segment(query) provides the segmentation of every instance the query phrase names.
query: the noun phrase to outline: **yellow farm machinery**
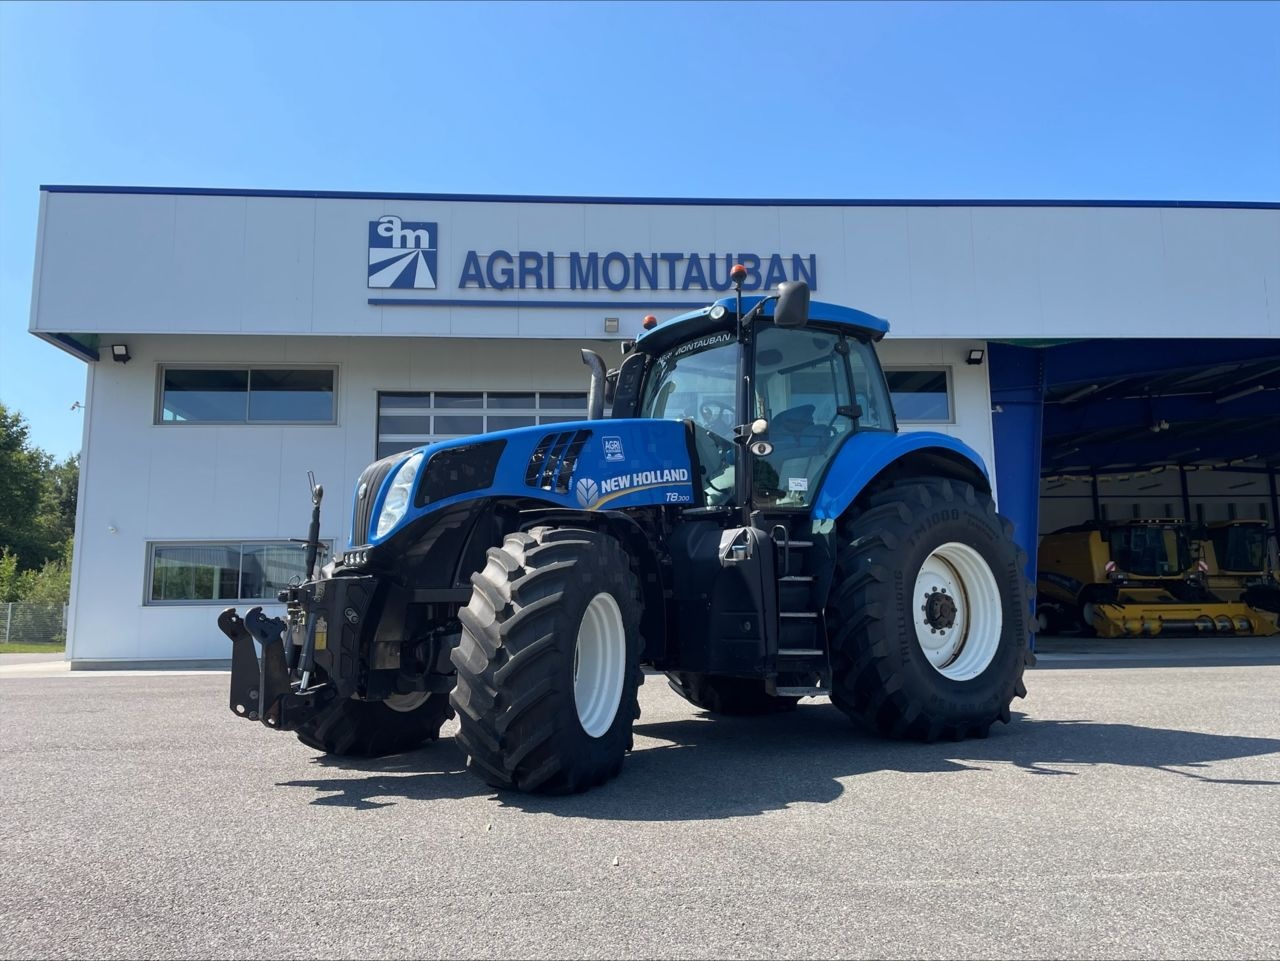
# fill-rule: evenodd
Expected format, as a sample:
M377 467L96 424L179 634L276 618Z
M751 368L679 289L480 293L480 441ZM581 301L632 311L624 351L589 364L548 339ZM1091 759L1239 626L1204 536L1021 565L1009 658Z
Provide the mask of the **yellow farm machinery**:
M1271 595L1252 586L1239 572L1223 573L1209 528L1209 550L1203 555L1205 541L1183 521L1164 519L1097 522L1065 528L1044 536L1039 546L1037 615L1042 633L1074 629L1108 638L1167 635L1272 635L1278 633L1276 609L1263 609L1258 603ZM1256 572L1261 582L1261 561Z
M1240 601L1258 610L1280 614L1280 577L1277 573L1278 568L1276 539L1264 520L1235 520L1212 523L1196 531L1207 590L1226 601Z

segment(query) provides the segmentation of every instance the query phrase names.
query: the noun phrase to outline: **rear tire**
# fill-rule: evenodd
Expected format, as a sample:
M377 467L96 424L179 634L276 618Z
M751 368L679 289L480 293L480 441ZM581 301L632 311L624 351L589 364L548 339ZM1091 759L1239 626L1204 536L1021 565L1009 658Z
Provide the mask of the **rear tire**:
M489 549L485 570L473 575L472 601L458 614L464 631L451 659L457 669L457 685L450 698L461 723L457 739L471 771L497 788L547 793L574 793L616 777L631 745L631 726L639 714L641 593L628 556L615 538L592 530L542 527L508 535L502 547Z
M799 697L772 696L767 693L762 680L684 672L668 672L667 676L672 689L683 698L696 706L712 713L733 716L755 716L772 714L796 709Z
M296 731L299 741L313 749L337 756L380 756L413 750L425 742L437 740L442 724L453 716L446 693L424 693L413 695L399 695L385 702L356 700L351 698L337 699Z
M885 736L926 741L942 738L985 737L993 721L1009 722L1011 699L1027 695L1022 673L1031 662L1029 586L1024 575L1025 556L1012 539L1012 525L997 515L990 499L965 483L939 478L921 478L896 484L872 497L867 507L846 524L827 621L837 626L832 638L833 679L832 702L854 721Z

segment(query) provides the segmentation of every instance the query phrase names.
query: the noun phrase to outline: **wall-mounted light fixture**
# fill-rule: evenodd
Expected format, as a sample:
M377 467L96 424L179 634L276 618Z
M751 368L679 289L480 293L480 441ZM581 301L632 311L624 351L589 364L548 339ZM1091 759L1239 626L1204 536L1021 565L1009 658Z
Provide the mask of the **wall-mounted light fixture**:
M985 353L984 349L970 349L965 362L970 365L981 365L984 359Z
M126 363L131 359L131 355L126 344L114 344L110 347L113 360L122 363Z
M615 317L606 317L604 320L604 329L606 333L617 333L619 330L619 318Z

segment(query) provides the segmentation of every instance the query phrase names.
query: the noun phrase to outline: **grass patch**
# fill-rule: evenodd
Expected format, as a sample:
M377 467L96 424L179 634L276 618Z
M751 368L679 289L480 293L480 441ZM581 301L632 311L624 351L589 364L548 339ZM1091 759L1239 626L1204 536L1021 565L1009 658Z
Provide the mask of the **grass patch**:
M35 643L0 643L0 654L15 653L37 653L60 654L65 653L65 644Z

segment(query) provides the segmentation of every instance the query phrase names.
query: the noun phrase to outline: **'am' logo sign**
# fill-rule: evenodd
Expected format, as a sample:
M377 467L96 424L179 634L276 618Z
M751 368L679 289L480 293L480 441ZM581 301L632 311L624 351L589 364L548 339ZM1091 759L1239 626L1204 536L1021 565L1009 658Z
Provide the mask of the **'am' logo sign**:
M436 289L438 243L438 224L433 222L403 222L398 216L385 216L369 223L369 249L368 288Z

